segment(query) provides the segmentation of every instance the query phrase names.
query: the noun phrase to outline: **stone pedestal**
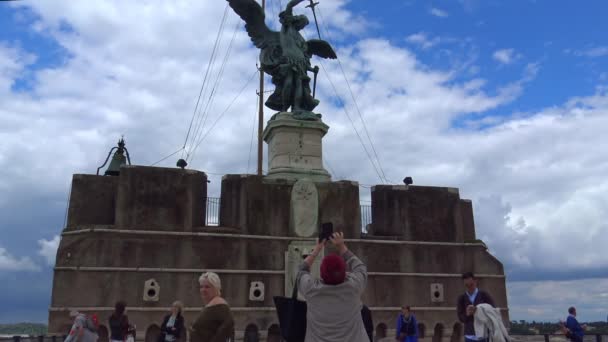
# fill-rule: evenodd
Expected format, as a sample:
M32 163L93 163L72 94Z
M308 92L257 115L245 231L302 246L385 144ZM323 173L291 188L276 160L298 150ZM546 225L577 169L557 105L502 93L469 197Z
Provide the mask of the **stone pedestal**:
M264 132L264 140L268 145L268 170L267 177L274 178L296 180L306 178L316 182L330 181L332 176L323 168L322 147L322 139L329 129L327 125L320 121L305 121L293 119L290 113L279 113L268 124Z

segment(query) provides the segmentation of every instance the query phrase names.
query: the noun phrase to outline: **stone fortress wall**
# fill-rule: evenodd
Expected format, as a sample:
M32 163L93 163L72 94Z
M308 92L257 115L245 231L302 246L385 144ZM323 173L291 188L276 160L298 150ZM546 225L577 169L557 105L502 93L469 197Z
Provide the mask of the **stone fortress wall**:
M371 308L378 339L394 334L394 324L400 305L412 305L426 340L462 340L462 327L455 314L455 300L463 291L461 273L472 270L480 277L480 286L491 293L502 310L505 322L509 322L503 265L488 252L486 246L476 239L471 202L460 198L458 188L378 185L371 189L372 222L366 234L362 234L358 183L349 181L299 181L249 175L225 175L222 180L218 227L205 227L207 180L205 173L192 170L122 165L119 176L73 175L67 223L57 254L49 319L49 332L63 334L70 328L69 310L74 308L87 313L96 312L105 326L116 300L124 300L128 302L127 315L137 326L138 338L156 342L162 319L176 298L184 302L186 322L192 322L202 308L198 287L198 277L205 271L216 271L222 279L223 295L230 303L236 320L236 339L259 335L260 340L277 341L278 323L272 297L290 292L296 267L313 244L317 233L315 228L322 222L333 222L335 230L344 231L349 248L368 265L369 281L362 301Z

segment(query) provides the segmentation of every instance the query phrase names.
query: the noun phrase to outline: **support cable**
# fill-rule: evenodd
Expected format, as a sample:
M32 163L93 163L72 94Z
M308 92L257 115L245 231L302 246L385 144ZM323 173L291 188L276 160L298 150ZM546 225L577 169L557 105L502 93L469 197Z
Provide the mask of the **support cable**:
M195 122L195 128L193 136L196 137L197 133L198 135L197 129L200 124L201 119L200 115L201 107L199 107L201 97L207 85L207 79L210 73L213 68L217 54L218 48L220 41L224 28L229 6L227 3L226 5L222 19L216 38L212 51L212 53L208 62L204 78L201 87L190 125L183 148L185 149L190 135L193 122ZM187 149L186 160L188 159L190 152L195 141L195 139L190 142L190 148Z
M183 147L179 148L179 149L163 158L152 164L149 166L154 166L173 156L181 151L185 150L184 149Z
M215 100L217 94L217 90L222 79L228 59L230 55L235 38L239 28L241 24L239 20L236 25L231 39L225 54L219 71L217 75L209 96L208 100L203 111L203 119L197 134L193 141L195 143L199 140L204 130L207 121L210 115L209 111L212 105Z
M340 104L352 126L364 150L376 173L382 182L384 182L382 176L372 158L370 153L357 129L354 122L351 117L346 108L346 105L343 100L340 96L329 74L322 63L320 63L323 70L329 81Z
M249 78L241 89L224 111L220 114L212 125L202 137L201 139L194 148L192 155L191 163L193 162L196 150L200 145L206 138L210 133L222 117L229 111L232 106L250 83L254 77L259 73L257 69Z
M251 160L251 155L254 138L254 134L256 126L256 124L258 116L259 96L256 96L256 103L254 115L254 119L252 124L251 137L249 150L248 157L248 161L247 166L246 173L249 173L250 164Z
M339 57L337 57L338 64L345 80L351 97L363 126L366 136L370 143L372 151L374 155L378 165L381 174L384 181L388 182L380 161L379 157L366 125L366 123L360 109L353 92L351 86ZM329 37L329 33L325 24L325 22L321 10L319 6L319 16L321 20L321 23L325 32L326 37Z

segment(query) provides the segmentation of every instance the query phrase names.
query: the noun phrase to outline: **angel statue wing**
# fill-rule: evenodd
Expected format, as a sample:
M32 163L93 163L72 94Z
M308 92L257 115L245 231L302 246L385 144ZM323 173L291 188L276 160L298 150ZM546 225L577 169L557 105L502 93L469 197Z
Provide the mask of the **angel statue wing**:
M308 51L309 55L316 55L323 58L334 59L338 58L335 52L329 43L323 40L315 39L311 39L307 41Z
M257 48L261 49L260 58L262 66L272 66L278 64L279 59L282 55L280 43L280 33L272 30L265 24L265 15L261 6L254 0L227 0L230 6L234 11L245 23L246 30L252 41Z

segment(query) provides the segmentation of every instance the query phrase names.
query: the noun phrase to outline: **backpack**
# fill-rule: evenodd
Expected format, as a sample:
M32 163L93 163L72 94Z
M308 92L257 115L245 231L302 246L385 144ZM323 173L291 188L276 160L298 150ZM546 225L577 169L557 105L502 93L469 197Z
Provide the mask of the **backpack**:
M85 326L85 328L95 333L97 333L97 332L99 328L99 322L98 318L96 314L86 315Z

